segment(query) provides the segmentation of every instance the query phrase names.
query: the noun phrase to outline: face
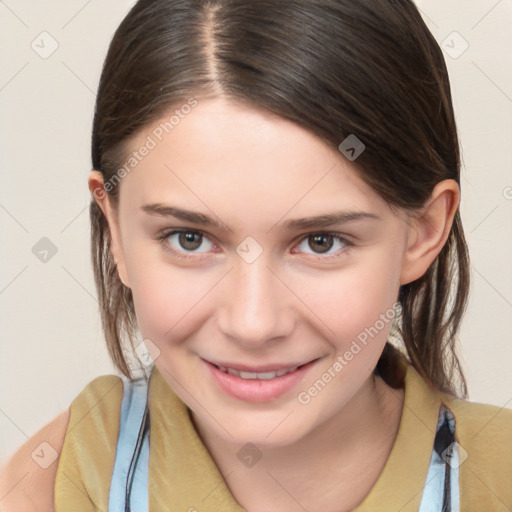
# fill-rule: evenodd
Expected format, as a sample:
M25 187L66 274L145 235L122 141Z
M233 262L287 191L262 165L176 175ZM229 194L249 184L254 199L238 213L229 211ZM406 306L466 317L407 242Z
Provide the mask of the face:
M133 152L145 145L151 148L121 181L118 211L109 218L114 237L113 248L122 281L132 289L140 334L159 349L154 363L173 390L191 409L196 422L227 441L243 445L248 439L260 446L285 445L298 440L326 422L341 416L352 399L367 385L387 339L400 284L405 281L405 258L410 232L409 225L401 215L393 213L381 197L360 179L343 155L297 125L259 110L218 99L202 100L167 133L157 130L169 115L148 127L130 144ZM341 214L341 219L322 223L303 219ZM243 369L249 373L226 373L210 363ZM279 377L271 371L295 368L299 369Z

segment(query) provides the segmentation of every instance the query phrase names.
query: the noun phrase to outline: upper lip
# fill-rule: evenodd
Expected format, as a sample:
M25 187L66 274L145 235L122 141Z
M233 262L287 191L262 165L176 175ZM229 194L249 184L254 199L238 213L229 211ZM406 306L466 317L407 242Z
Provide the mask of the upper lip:
M271 364L255 366L229 362L216 361L206 360L208 362L217 366L234 369L239 371L255 373L260 373L273 372L286 369L302 366L314 360L310 360L305 362L301 362L286 364Z

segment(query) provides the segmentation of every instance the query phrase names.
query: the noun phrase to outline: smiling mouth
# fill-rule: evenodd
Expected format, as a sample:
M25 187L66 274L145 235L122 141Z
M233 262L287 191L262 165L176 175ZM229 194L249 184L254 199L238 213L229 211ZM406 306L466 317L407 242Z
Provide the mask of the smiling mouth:
M240 371L232 368L228 368L216 365L215 366L222 371L246 380L252 380L256 379L261 380L270 380L285 375L294 371L300 367L296 366L291 368L268 372L252 372Z
M306 363L292 362L288 365L280 364L268 364L259 366L242 364L237 362L219 361L215 363L202 359L209 369L214 383L219 386L220 390L237 399L249 402L262 403L274 400L289 392L303 380L305 376L316 364L321 358L317 358Z
M257 372L245 371L232 368L209 362L218 369L225 373L247 380L269 380L281 377L287 374L292 373L298 369L316 360L316 359L300 365L297 365L273 371Z

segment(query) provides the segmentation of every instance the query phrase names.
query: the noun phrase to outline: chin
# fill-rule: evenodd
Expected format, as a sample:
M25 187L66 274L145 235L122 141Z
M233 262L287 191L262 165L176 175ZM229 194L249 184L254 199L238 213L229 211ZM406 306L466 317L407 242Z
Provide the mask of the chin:
M213 427L216 433L226 442L238 446L243 446L248 443L252 443L261 449L270 449L288 446L293 444L308 435L310 431L303 426L291 425L285 427L286 419L283 423L283 419L288 413L282 415L270 422L272 426L269 426L269 422L262 422L252 421L250 416L245 415L235 427L233 421L224 423L227 427L229 434L217 425L207 427L211 431Z

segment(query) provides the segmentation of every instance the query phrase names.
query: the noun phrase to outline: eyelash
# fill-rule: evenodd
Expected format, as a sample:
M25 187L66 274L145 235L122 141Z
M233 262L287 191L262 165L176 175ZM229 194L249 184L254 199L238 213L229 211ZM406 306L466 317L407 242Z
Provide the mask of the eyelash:
M213 243L204 232L197 230L182 228L184 229L174 229L166 231L159 235L157 239L160 244L167 251L172 253L178 257L184 259L193 259L199 261L206 258L202 256L197 256L207 253L200 253L184 254L172 248L168 243L168 238L174 234L183 233L191 233L200 235ZM339 241L343 243L345 247L341 251L347 253L354 244L354 243L339 234L335 232L330 232L320 231L318 232L314 232L304 235L300 240L298 245L309 238L316 235L327 236L332 236ZM319 253L317 257L311 254L307 255L317 260L327 260L339 257L339 254L336 253L322 257Z

